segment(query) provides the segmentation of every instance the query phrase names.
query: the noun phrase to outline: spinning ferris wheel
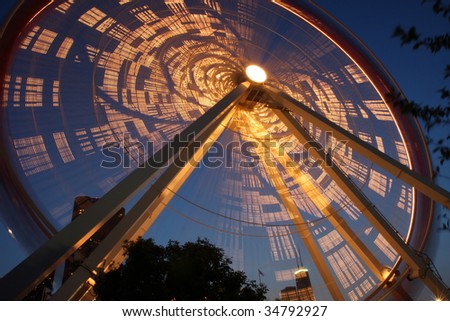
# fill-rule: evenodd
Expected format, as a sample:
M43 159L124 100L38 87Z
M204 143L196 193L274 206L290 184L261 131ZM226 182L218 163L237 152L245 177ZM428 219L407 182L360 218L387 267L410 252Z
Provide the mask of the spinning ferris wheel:
M144 235L163 242L169 239L186 240L204 236L224 249L237 267L255 278L262 269L273 300L295 283L299 272L308 270L308 284L317 300L359 300L404 297L406 280L421 279L437 297L448 298L448 289L422 253L432 216L433 201L450 206L449 193L432 182L426 145L417 122L393 108L383 98L395 85L381 66L347 31L309 1L272 1L254 0L68 1L22 1L3 30L1 55L8 61L2 70L2 194L8 197L1 214L14 237L31 255L0 279L1 299L20 299L98 231L122 208L126 214L54 295L54 299L77 298L96 270L122 260L122 242ZM82 194L100 198L83 215L72 221L74 199Z

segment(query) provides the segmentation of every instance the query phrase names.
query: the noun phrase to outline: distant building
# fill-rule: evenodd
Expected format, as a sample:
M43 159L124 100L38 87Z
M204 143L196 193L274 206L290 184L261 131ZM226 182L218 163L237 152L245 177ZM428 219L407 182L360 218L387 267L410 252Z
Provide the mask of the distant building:
M283 301L299 301L296 287L294 286L290 286L285 288L280 292L280 300Z
M296 286L289 286L280 291L280 301L314 301L315 299L313 292L309 275L308 269L302 267L295 271L295 276Z
M309 275L308 269L304 268L299 268L295 273L296 286L298 295L298 300L301 301L314 301L315 299L313 292Z
M125 210L122 208L111 218L79 248L66 260L63 277L63 283L73 274L78 267L82 265L84 261L106 237L110 231L114 228L125 215ZM86 196L80 196L75 198L72 217L72 221L80 216L99 199ZM82 299L92 288L93 284L88 282L79 292L78 299ZM92 293L90 297L95 296Z

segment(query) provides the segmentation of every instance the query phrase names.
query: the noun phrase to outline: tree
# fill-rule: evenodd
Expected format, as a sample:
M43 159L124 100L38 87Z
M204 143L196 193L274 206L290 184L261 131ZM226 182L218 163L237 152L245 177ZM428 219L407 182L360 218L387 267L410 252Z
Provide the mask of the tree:
M392 91L386 98L405 113L409 113L423 121L428 134L432 128L439 126L443 128L450 125L450 90L443 86L439 91L443 104L436 106L432 106L413 101L409 101L400 93ZM400 26L396 26L392 36L400 38L401 45L411 45L414 50L422 48L429 50L432 54L450 49L450 34L448 33L432 36L424 37L419 33L414 26L406 30ZM437 138L431 138L429 134L427 137L431 151L438 155L439 163L436 167L436 173L439 173L441 165L450 159L450 132L445 130L438 134L434 133L434 136L438 135ZM422 4L434 2L432 8L433 12L440 17L450 21L450 4L443 4L443 0L421 0ZM450 78L450 64L447 64L444 70L443 78L446 79Z
M215 246L205 239L199 239L195 242L188 242L182 245L175 241L169 241L166 247L158 245L151 239L140 239L134 242L126 242L124 246L127 258L119 267L106 273L100 272L96 279L96 284L94 288L99 300L237 300L264 300L268 288L262 284L258 284L253 280L249 281L244 272L231 269L232 260L226 257L223 250Z

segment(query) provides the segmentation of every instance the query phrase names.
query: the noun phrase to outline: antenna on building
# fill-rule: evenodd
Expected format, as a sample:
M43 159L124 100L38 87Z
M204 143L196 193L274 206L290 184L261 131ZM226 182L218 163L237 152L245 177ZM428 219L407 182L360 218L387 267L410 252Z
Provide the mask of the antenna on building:
M301 267L299 266L303 266L303 263L301 253L299 249L296 248L294 249L297 266L297 269Z

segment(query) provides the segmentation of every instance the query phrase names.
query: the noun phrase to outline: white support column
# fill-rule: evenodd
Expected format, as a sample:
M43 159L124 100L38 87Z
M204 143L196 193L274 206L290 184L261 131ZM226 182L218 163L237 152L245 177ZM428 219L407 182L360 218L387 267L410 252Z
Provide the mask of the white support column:
M339 301L345 300L340 288L324 256L324 254L310 230L309 225L304 219L298 208L275 163L271 162L270 155L281 164L287 159L280 159L280 155L286 155L281 153L268 142L263 139L269 136L265 129L261 124L253 122L245 111L242 111L242 115L248 120L240 130L248 136L255 138L254 145L255 152L259 157L263 166L272 185L277 192L299 235L308 251L327 288L334 300ZM261 146L256 145L256 141L261 142Z
M94 273L100 265L108 267L111 263L120 264L124 258L123 253L123 245L125 240L131 241L136 239L144 234L148 230L159 215L203 158L211 146L222 133L234 112L232 111L210 124L209 129L198 137L195 137L195 143L200 145L190 144L165 171L137 202L129 212L111 231L108 235L84 261L82 265L74 273L50 299L59 301L72 299ZM178 166L181 161L185 162L184 166Z
M393 227L365 196L337 166L329 155L325 154L323 147L313 138L309 134L297 120L288 111L281 111L277 113L290 130L303 145L305 149L311 151L314 157L323 161L322 166L327 173L350 199L360 211L393 247L411 269L411 277L420 277L423 281L436 296L445 299L449 299L450 292L446 285L431 271L427 265L403 239ZM278 95L271 95L273 99ZM277 101L282 101L279 97Z
M272 146L273 141L266 142L265 138L270 137L269 131L260 128L258 135L258 139L285 170L289 174L317 208L333 226L355 252L364 262L369 269L373 272L373 274L380 282L384 280L383 273L385 268L357 235L353 231L347 223L330 204L330 202L322 192L318 189L316 185L312 183L305 173L302 172L298 165L284 150L281 146ZM283 113L277 109L271 109L279 118L283 118ZM257 126L264 127L262 123L257 124L252 124L252 127Z
M265 87L265 91L273 100L294 113L299 115L306 120L325 131L331 131L336 138L342 140L347 140L350 147L390 173L412 186L433 200L450 209L450 193L433 182L410 169L396 160L380 151L376 148L329 120L322 115L312 110L300 102L291 97L284 92L280 92L270 88Z
M306 222L298 209L289 191L282 178L278 168L269 165L264 161L262 162L273 187L274 187L277 192L297 231L309 253L326 286L334 300L339 301L343 301L344 297L335 278L336 275L331 272L323 253L310 230L308 222ZM256 153L263 159L265 153Z
M191 138L200 136L219 118L232 109L233 105L245 96L250 83L241 83L214 106L177 136L177 140L165 145L146 162L145 166L139 167L106 194L82 215L63 229L2 278L0 280L0 300L18 300L22 298L87 240L138 192L142 188L146 186L156 174L169 164L170 160L186 147ZM158 166L152 166L152 160L158 160Z

